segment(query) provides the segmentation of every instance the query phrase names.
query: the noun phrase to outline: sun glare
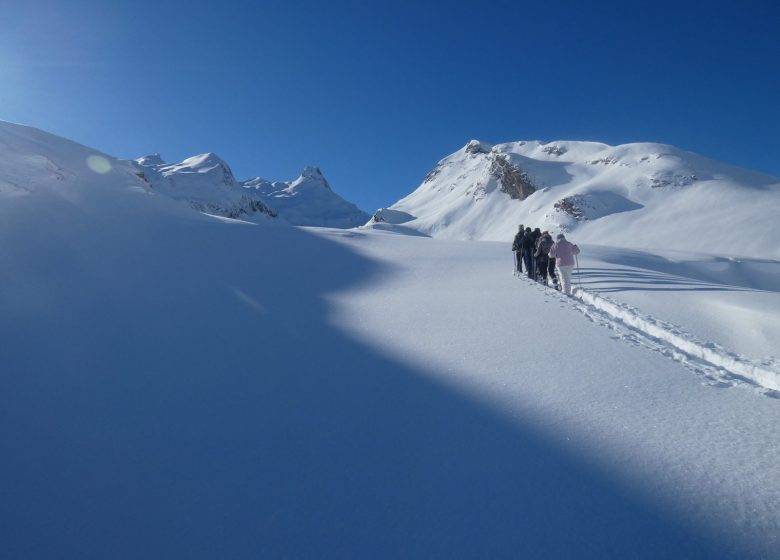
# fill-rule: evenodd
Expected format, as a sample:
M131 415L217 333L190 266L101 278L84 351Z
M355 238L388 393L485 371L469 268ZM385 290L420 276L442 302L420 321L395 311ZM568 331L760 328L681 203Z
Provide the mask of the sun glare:
M86 162L89 169L96 173L101 174L105 174L112 170L112 166L108 159L102 156L95 154L88 156Z

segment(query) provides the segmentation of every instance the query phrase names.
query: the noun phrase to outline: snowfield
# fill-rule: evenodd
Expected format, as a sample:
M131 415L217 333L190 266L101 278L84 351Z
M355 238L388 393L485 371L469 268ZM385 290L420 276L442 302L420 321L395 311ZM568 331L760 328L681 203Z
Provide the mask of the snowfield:
M649 550L611 543L599 553L615 557L752 557L777 558L780 512L780 446L775 435L780 421L780 394L757 384L760 380L728 370L734 363L699 359L692 345L697 342L720 358L732 354L711 341L619 304L604 309L597 286L571 299L524 278L512 277L509 244L424 239L374 232L358 238L348 233L320 232L385 265L383 281L331 296L335 323L386 356L401 356L423 374L504 414L515 423L533 429L606 476L614 485L658 509L654 513L679 528L692 523L717 543L717 553L669 542L648 544ZM697 303L747 305L751 296L753 308L780 304L778 292L746 292L738 286L717 285L724 291L708 292L708 286L680 277L664 284L669 296L652 309L663 317L666 311L700 336L707 331L696 329L709 310L680 305L688 290L701 289ZM621 274L624 269L584 255L581 263L589 272L602 265L598 286L613 286L608 297L618 302L624 299L616 286L625 286L629 295L641 291ZM560 522L564 551L538 552L539 557L599 556L593 549L573 551L564 547L592 529ZM576 507L577 496L562 497L545 485L550 479L528 471L523 459L506 476L535 479L563 508ZM779 370L776 358L745 362L763 367L776 388ZM780 315L774 313L757 326L770 332L776 347ZM655 281L652 266L642 269L636 261L633 266ZM535 535L515 535L523 543L535 542ZM607 530L612 538L624 530L617 525ZM688 344L678 349L671 334ZM758 498L753 504L743 502L752 493ZM593 282L583 268L581 282ZM646 320L636 329L632 317ZM607 248L594 252L606 260Z
M195 211L137 174L139 166L33 129L0 123L0 456L0 557L16 558L780 558L780 400L778 348L780 297L778 262L768 257L737 258L687 249L656 249L595 244L583 235L576 295L570 298L512 273L511 235L502 242L431 238L403 216L352 230L293 227L262 215L214 216ZM190 166L224 175L215 159L206 157Z

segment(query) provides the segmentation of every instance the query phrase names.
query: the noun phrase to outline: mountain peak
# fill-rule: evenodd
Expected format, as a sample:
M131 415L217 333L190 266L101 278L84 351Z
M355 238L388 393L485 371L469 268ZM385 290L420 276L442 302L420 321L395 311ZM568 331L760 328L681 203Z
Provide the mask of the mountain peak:
M220 165L224 167L228 167L225 161L216 154L212 152L208 152L187 158L181 162L181 165L196 168Z
M152 154L146 155L136 159L135 161L139 164L145 166L165 165L166 163L159 153L154 153Z
M475 154L482 153L490 153L493 147L493 145L489 143L473 139L466 144L464 148L467 153Z
M303 184L320 187L323 187L328 190L332 190L328 182L323 175L320 169L316 166L309 165L304 167L299 178L291 183L290 188L296 188Z
M724 224L743 233L749 229L751 240L768 239L766 233L775 221L780 179L727 165L671 146L654 143L634 143L615 146L593 141L518 141L491 145L475 140L439 161L415 191L393 204L389 209L415 216L403 225L434 237L499 241L512 238L519 223L556 232L576 232L577 241L605 244L605 239L618 239L626 247L647 247L649 243L661 243L666 247L672 247L676 239L684 239L688 248L703 252L712 251L712 241ZM777 255L776 247L763 245L766 255ZM743 224L737 216L751 216L750 225ZM746 251L736 244L730 246L729 252ZM655 224L666 224L670 227L660 228Z
M306 165L300 175L306 178L324 178L320 169L316 166Z

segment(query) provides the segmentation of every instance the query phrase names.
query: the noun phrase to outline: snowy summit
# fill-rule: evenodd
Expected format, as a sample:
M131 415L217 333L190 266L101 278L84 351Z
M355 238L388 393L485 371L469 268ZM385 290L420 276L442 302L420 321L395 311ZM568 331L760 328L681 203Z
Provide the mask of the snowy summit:
M294 225L306 225L327 227L350 228L364 224L369 218L368 214L359 209L353 204L346 201L334 192L318 167L306 166L298 178L291 182L270 182L258 177L246 181L242 184L265 198L272 207L276 208L286 221Z
M774 227L780 213L780 178L738 168L663 144L638 143L615 146L593 142L571 141L520 141L494 145L474 140L439 162L415 191L389 207L396 212L393 222L434 237L481 240L510 240L520 223L552 231L575 232L579 241L636 248L662 249L683 248L702 252L780 258L780 229Z

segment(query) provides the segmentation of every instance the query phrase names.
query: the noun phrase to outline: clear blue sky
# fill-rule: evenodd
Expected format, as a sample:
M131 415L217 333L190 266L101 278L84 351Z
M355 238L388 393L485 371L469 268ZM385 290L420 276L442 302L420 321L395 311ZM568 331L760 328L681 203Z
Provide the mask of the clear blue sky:
M595 140L615 144L642 140L668 143L728 162L780 175L780 9L775 2L601 2L474 0L466 2L384 1L172 1L0 0L0 119L30 124L125 158L159 151L169 162L210 150L226 159L240 179L256 175L277 180L292 180L306 163L319 165L337 192L368 211L388 205L413 190L436 162L474 137L496 143L514 140Z

